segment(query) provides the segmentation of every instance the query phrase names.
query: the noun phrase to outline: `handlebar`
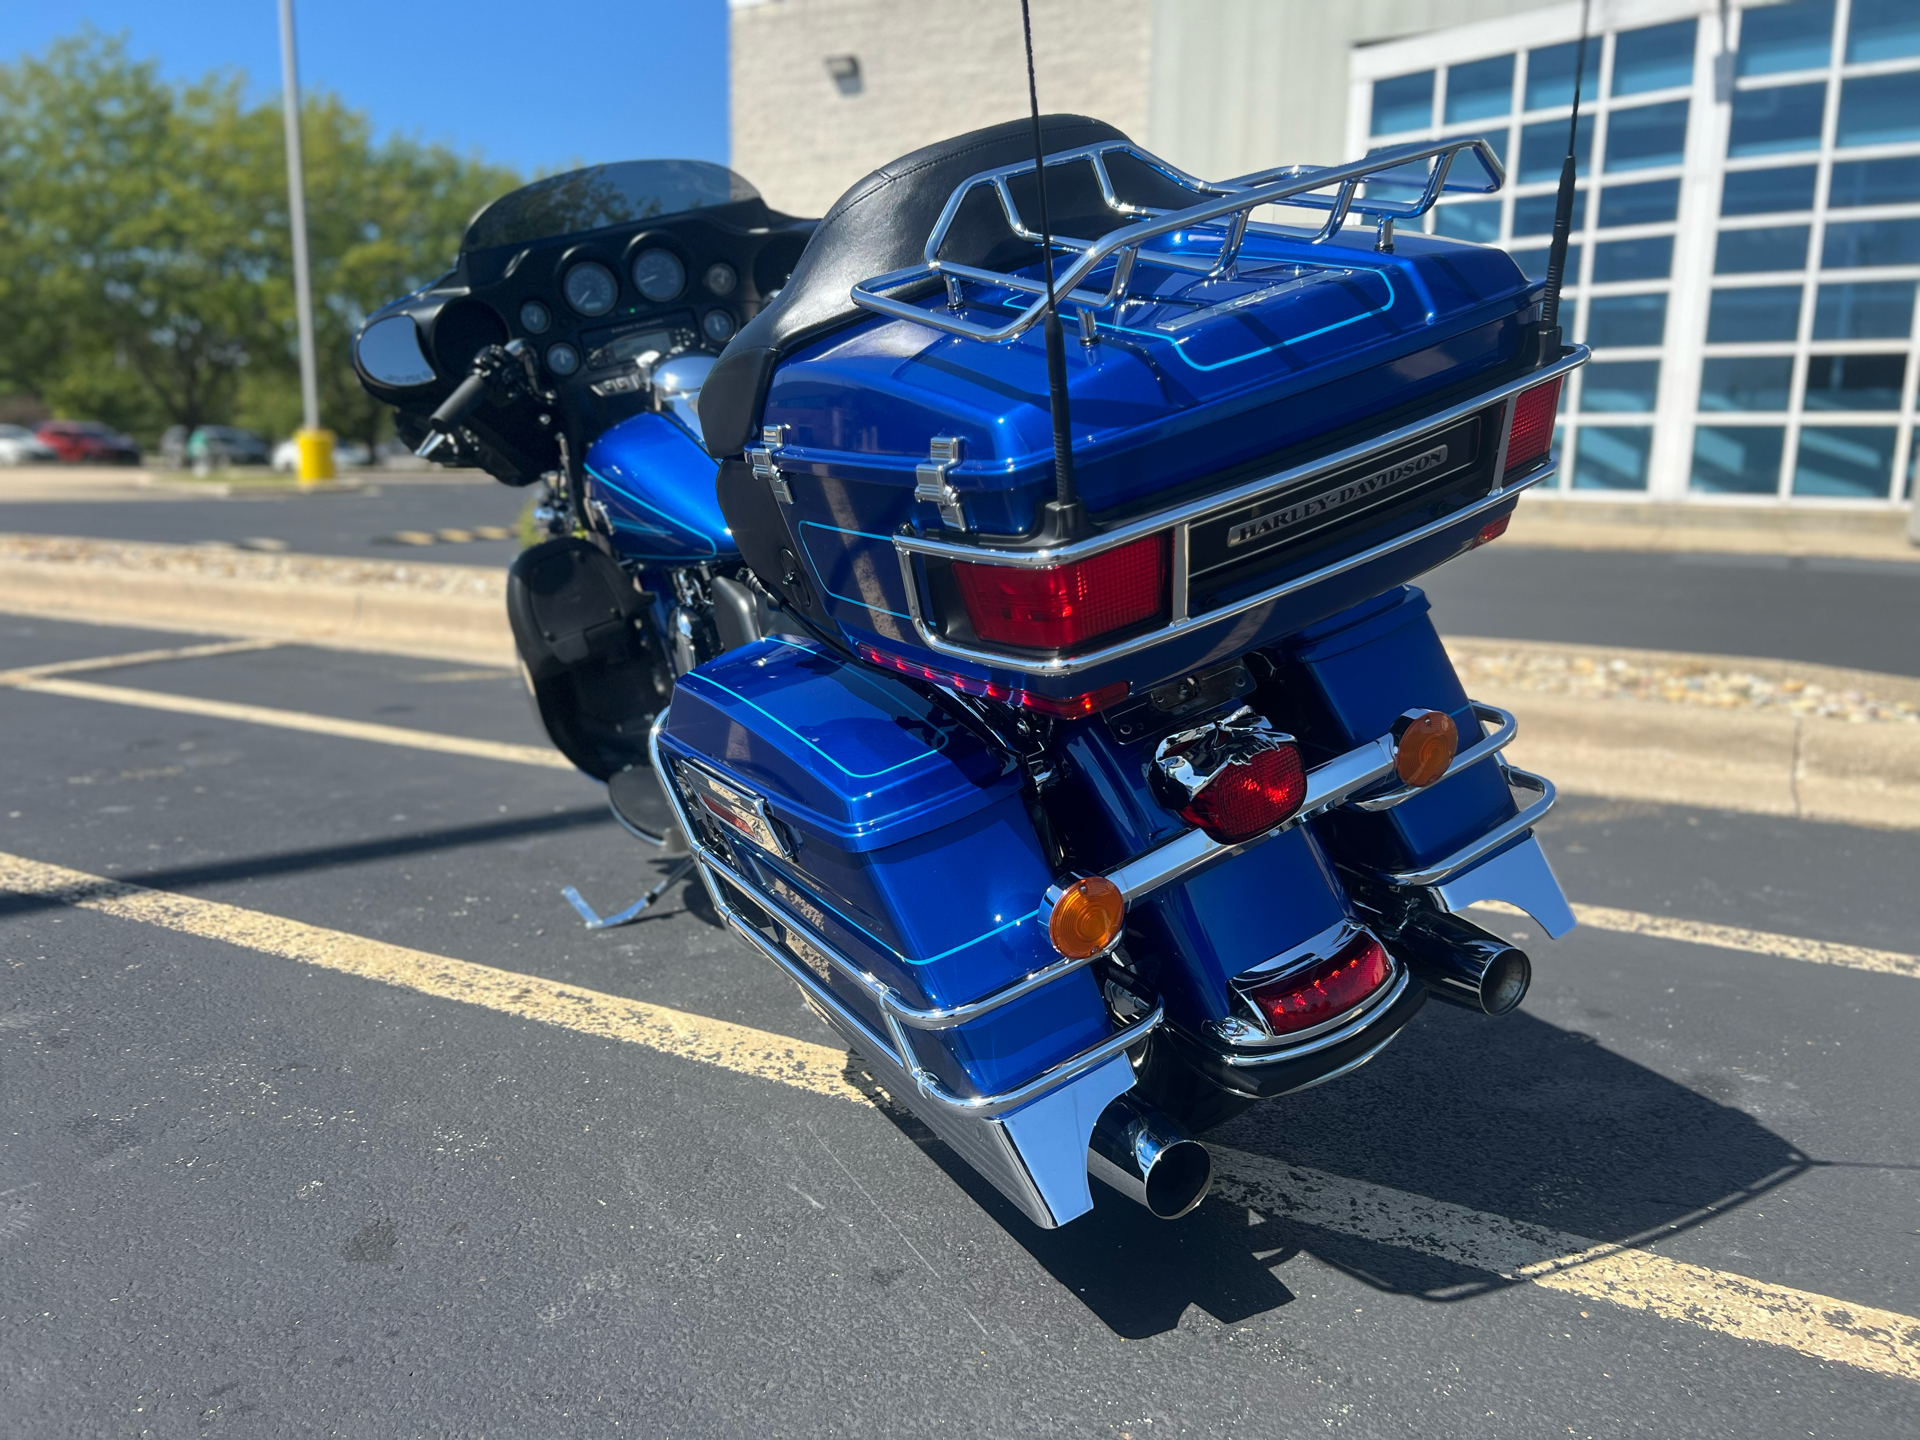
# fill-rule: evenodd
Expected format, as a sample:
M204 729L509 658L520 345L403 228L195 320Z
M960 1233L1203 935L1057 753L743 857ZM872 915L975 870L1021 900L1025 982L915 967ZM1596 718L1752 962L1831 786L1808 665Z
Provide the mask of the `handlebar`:
M523 340L515 339L502 346L489 345L480 350L474 359L472 371L430 416L430 433L414 453L421 458L428 458L452 437L452 432L476 411L484 399L497 387L507 396L532 389L531 368L528 348Z
M464 421L477 408L487 393L489 378L487 374L478 371L468 376L432 414L429 420L436 431L450 430Z

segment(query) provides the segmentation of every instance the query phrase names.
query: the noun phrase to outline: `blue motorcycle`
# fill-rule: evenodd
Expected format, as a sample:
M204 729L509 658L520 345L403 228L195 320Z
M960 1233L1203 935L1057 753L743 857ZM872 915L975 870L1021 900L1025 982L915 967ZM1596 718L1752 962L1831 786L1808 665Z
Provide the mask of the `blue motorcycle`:
M358 372L423 452L546 489L537 512L551 533L512 565L508 610L546 731L642 841L680 846L728 927L791 978L880 1084L1040 1227L1058 1227L1091 1209L1090 1174L1165 1218L1187 1213L1207 1192L1212 1162L1194 1135L1254 1103L1347 1075L1380 1052L1429 998L1501 1016L1528 990L1528 957L1461 914L1483 900L1515 904L1556 937L1575 922L1531 830L1554 800L1550 782L1507 763L1514 717L1466 697L1411 580L1501 534L1522 491L1548 478L1560 384L1587 352L1559 341L1556 282L1530 283L1505 253L1406 229L1448 192L1495 190L1504 176L1484 141L1458 139L1208 183L1183 173L1098 120L1061 114L977 131L915 152L861 180L818 222L774 213L738 175L691 161L615 164L540 180L480 212L449 275L373 316L355 341ZM1255 214L1275 204L1325 214L1318 227L1267 223Z

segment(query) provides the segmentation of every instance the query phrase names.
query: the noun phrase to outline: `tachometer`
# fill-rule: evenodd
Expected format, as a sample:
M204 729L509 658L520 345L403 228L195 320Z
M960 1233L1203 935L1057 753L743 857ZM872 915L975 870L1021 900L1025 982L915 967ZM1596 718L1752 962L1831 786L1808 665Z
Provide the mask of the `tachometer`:
M643 251L632 261L631 273L634 284L644 298L655 303L671 300L680 294L685 285L686 271L680 259L668 250L656 248Z
M617 283L612 273L598 262L586 261L576 265L567 272L563 284L563 293L569 305L584 316L593 317L605 314L613 307L618 291Z

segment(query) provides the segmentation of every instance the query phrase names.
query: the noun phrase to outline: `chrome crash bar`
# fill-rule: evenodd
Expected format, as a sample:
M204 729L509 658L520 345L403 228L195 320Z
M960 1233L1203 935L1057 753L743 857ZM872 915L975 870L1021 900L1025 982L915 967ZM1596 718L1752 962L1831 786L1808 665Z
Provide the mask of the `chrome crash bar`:
M918 1062L908 1031L945 1029L965 1024L1086 966L1094 958L1065 960L1042 968L978 1000L947 1008L915 1008L890 986L849 959L792 908L739 873L705 841L666 765L659 740L669 713L664 709L653 723L648 743L650 761L686 838L715 909L728 926L789 976L852 1042L874 1050L868 1058L889 1063L910 1076L921 1096L955 1115L986 1119L1012 1111L1077 1079L1143 1040L1163 1020L1163 1008L1156 1005L1149 1014L1098 1044L1064 1060L1016 1089L986 1096L957 1096ZM766 936L729 902L723 887L731 886L772 916L776 926L869 994L881 1010L888 1035L882 1036L863 1018L844 1004L806 962Z

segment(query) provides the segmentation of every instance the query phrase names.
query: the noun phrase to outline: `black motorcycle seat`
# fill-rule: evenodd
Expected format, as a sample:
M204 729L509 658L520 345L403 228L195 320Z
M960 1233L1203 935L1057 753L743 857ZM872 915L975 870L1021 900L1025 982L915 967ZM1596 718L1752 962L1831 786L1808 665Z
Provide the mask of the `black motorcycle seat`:
M921 262L928 238L954 189L975 174L1033 156L1032 121L1021 119L977 130L922 148L880 167L849 189L820 222L788 282L774 302L752 319L726 348L703 385L698 404L706 449L718 460L738 455L757 442L769 384L778 360L800 346L868 313L855 306L848 293L856 282ZM1127 140L1122 132L1101 120L1058 113L1041 118L1043 148L1050 154L1110 139ZM1056 233L1077 233L1061 222L1067 218L1057 207L1052 214ZM1001 221L991 238L1004 241L1007 233ZM985 263L986 255L962 255L969 263ZM1049 176L1049 199L1053 199L1056 181Z

